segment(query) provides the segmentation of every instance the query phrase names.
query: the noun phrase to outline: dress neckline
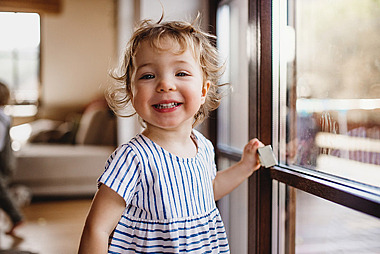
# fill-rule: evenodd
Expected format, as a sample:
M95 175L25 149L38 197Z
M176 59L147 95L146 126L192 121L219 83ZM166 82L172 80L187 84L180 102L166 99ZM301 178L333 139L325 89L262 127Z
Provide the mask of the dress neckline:
M158 144L154 141L143 134L142 133L138 134L140 137L146 140L147 140L157 148L157 149L162 151L166 156L173 157L180 161L192 161L196 159L198 157L199 153L199 139L196 133L192 130L190 137L193 141L196 146L197 151L194 157L182 157L170 152Z

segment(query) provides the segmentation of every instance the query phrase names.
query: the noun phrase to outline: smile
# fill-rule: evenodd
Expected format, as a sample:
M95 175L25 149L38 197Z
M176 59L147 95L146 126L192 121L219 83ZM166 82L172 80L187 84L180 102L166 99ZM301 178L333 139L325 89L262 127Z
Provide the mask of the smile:
M180 105L180 103L172 102L173 103L160 104L152 105L157 109L169 109L174 108Z

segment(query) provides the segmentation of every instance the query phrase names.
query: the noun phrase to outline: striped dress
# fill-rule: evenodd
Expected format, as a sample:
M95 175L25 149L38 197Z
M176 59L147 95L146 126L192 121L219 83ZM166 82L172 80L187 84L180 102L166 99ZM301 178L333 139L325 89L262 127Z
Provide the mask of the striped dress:
M214 200L212 181L216 174L213 145L201 134L194 129L194 134L198 147L197 155L193 158L181 158L167 151L143 135L139 134L128 143L117 148L107 161L105 171L99 179L99 184L105 184L119 194L126 202L126 208L112 236L109 247L109 253L229 253L229 247L224 226Z

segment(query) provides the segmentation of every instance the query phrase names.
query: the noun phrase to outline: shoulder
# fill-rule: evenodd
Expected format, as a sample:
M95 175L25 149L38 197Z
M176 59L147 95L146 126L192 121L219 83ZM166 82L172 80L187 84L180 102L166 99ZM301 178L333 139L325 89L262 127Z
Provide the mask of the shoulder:
M10 116L6 115L3 110L0 109L0 123L4 125L9 125L11 121L11 120Z
M141 134L138 134L126 143L120 145L116 148L115 153L118 153L128 151L135 153L138 153L140 149L141 150L143 149L141 145L145 142L144 139Z
M106 164L110 164L111 162L123 160L122 161L130 160L129 161L134 160L132 161L138 162L140 159L141 149L139 144L141 143L141 138L138 134L136 136L129 141L129 142L119 145L109 157Z
M193 132L197 140L198 146L198 148L202 151L203 149L206 153L210 154L213 154L214 152L214 147L211 141L204 136L203 134L196 130L193 130Z
M152 142L141 134L137 134L136 136L129 141L126 145L126 147L134 152L140 159L144 159L150 157L151 152L154 146Z
M153 145L151 144L150 140L149 140L142 135L138 134L128 142L119 146L115 151L114 154L115 156L126 155L131 156L135 156L139 158L139 160L143 160L147 158L148 158L150 153L147 151L151 150Z
M197 140L200 144L198 145L204 145L208 146L213 147L213 146L210 140L205 137L202 133L194 129L193 128L193 133L195 136Z

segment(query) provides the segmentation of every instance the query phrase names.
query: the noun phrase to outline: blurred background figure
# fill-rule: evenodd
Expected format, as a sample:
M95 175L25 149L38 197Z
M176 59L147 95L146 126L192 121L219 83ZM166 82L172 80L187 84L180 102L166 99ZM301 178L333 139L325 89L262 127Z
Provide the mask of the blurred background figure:
M11 146L11 143L9 131L11 126L11 118L4 113L4 107L8 104L10 93L8 87L4 84L0 82L0 205L1 209L5 211L11 221L11 225L7 233L8 234L14 235L16 228L20 226L23 222L23 218L16 204L13 200L9 188L8 183L15 169L15 160Z

